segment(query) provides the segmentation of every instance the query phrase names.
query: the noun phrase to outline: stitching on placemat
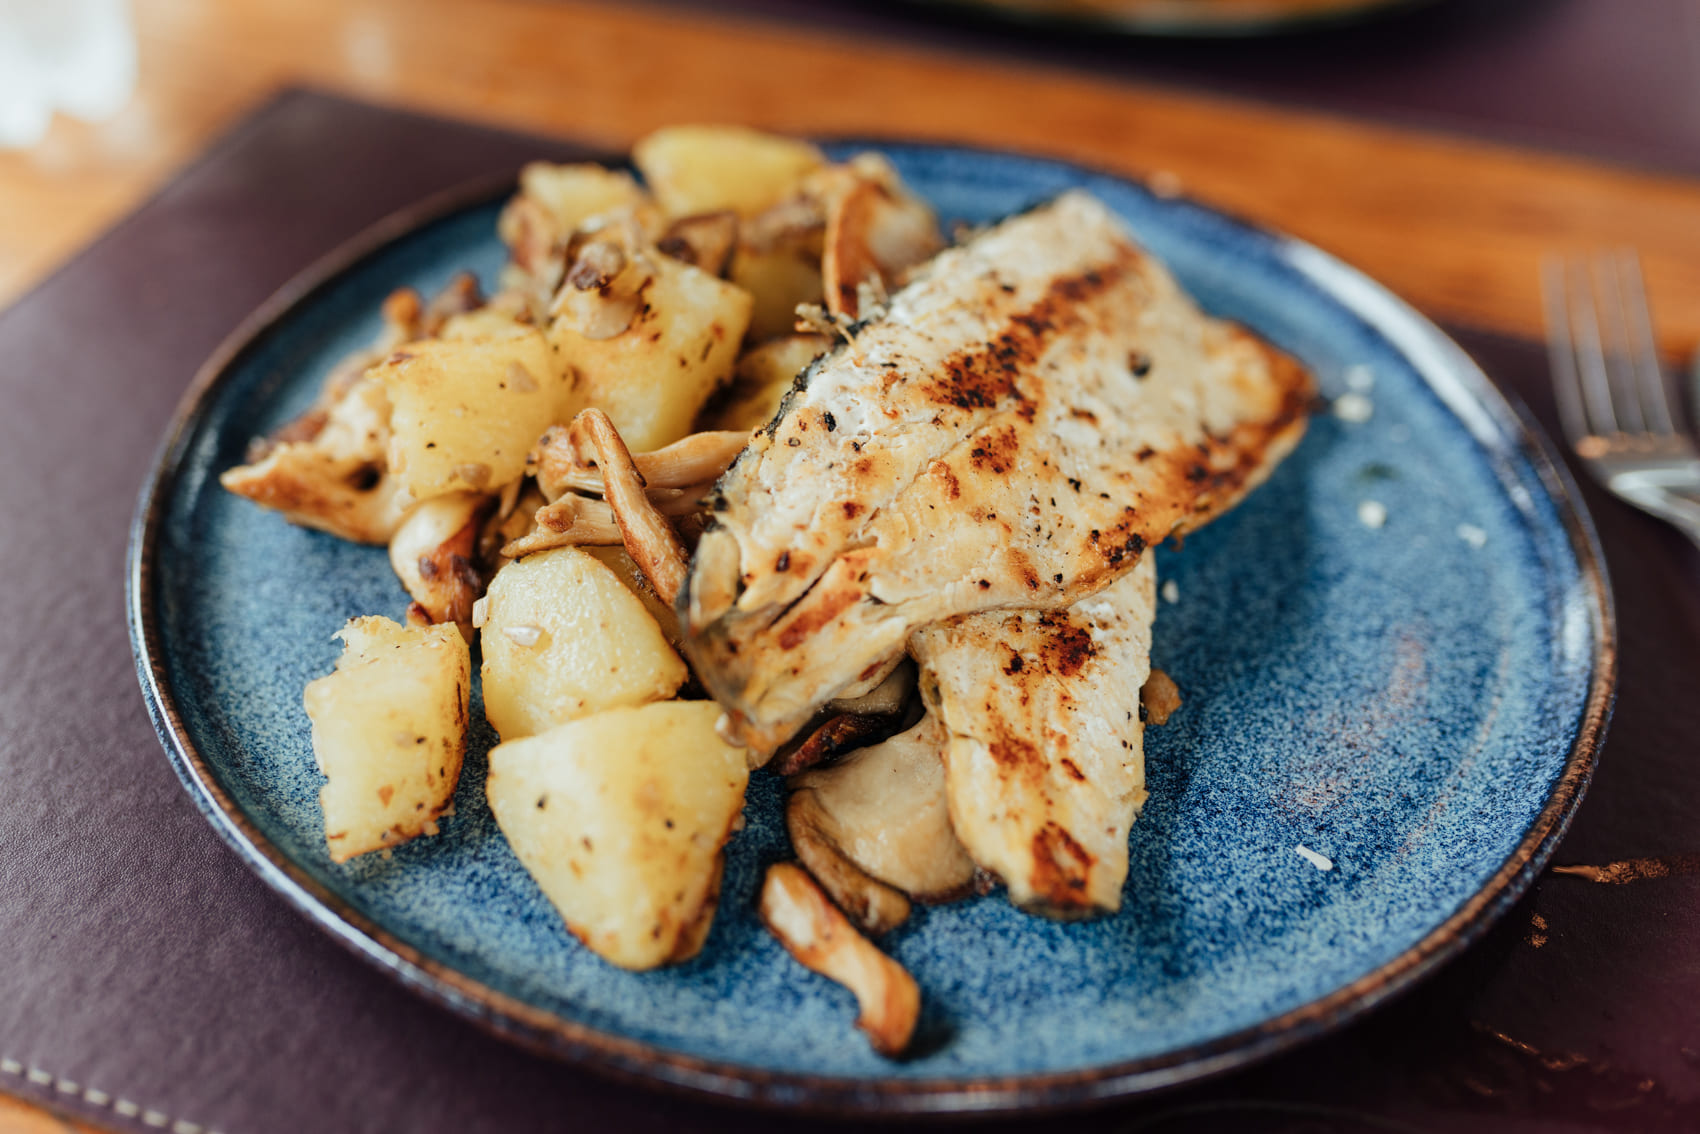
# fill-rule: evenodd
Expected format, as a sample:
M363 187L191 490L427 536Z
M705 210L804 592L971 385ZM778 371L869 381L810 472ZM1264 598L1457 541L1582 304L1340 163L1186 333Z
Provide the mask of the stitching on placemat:
M97 1107L109 1108L122 1117L139 1120L142 1124L153 1129L168 1130L170 1134L220 1134L215 1130L208 1130L199 1124L183 1120L174 1121L163 1112L143 1106L123 1097L115 1099L107 1092L91 1087L85 1087L69 1079L59 1078L40 1068L25 1065L11 1058L0 1057L0 1074L21 1078L42 1086L52 1086L58 1093L79 1098Z

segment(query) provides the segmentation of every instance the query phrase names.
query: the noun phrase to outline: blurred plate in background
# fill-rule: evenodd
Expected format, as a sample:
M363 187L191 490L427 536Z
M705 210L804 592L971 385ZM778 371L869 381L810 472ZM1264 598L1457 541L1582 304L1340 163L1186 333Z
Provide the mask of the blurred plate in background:
M1081 24L1113 28L1136 34L1176 36L1243 36L1289 32L1363 18L1385 11L1425 3L1433 0L915 0L933 6L980 12L1011 19L1062 24Z

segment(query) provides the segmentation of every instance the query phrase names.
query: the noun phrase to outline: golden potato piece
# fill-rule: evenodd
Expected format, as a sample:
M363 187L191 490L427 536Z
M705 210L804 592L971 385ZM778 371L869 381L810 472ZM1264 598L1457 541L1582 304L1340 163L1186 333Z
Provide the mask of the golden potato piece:
M561 548L527 556L504 567L490 584L481 635L483 691L486 716L504 740L536 734L572 720L612 708L637 705L671 696L688 677L687 669L641 601L608 567L584 550Z
M480 301L476 278L462 272L427 303L412 288L400 288L388 295L381 307L382 330L370 345L341 359L327 375L315 402L302 416L250 445L245 466L227 471L220 479L224 487L257 503L283 511L290 521L358 542L382 545L394 535L410 500L388 471L391 408L382 382L370 370L403 344L454 326L463 335L472 328L456 321L478 319L468 311ZM478 328L485 334L495 323L487 317Z
M327 781L320 793L330 857L338 863L371 851L397 846L423 833L435 834L435 821L452 800L463 760L470 685L470 658L467 644L455 626L404 627L381 617L353 618L337 635L345 645L334 672L306 685L303 704L311 721L314 756Z
M622 170L614 170L592 163L556 164L536 162L523 167L520 178L520 193L542 206L560 234L569 236L590 220L614 211L644 205L649 196L630 174Z
M748 334L751 341L758 342L791 333L796 325L796 310L799 305L822 303L825 295L821 264L823 229L787 234L769 243L741 242L734 254L728 278L752 295L752 310Z
M480 341L501 338L524 337L530 330L520 318L518 309L494 305L486 305L467 312L452 315L446 318L436 337L447 340L467 340Z
M514 265L533 283L548 291L558 283L563 251L573 234L588 222L613 212L640 210L648 205L648 195L627 172L611 170L591 163L569 164L531 163L521 171L519 193L508 202L498 222L498 234L510 250Z
M609 254L605 272L583 268L584 258L571 270L556 302L557 315L550 325L549 338L560 362L583 379L579 391L585 404L605 410L632 451L659 449L690 434L694 419L713 391L729 378L750 316L750 297L744 290L680 261L656 253L636 250Z
M728 209L748 217L794 194L805 176L825 163L822 154L813 144L737 126L685 125L662 128L644 137L632 149L634 161L663 211L671 218Z
M473 340L419 341L392 354L373 371L382 381L393 410L390 417L389 468L409 495L421 500L455 490L492 491L524 474L527 454L539 435L571 410L570 387L553 364L544 337L535 330L523 329L511 336Z
M912 1037L919 1016L920 998L918 986L904 968L858 933L800 866L793 863L778 863L769 868L761 891L759 913L766 925L796 959L806 967L845 986L855 994L861 1010L857 1023L877 1052L892 1059L902 1054Z
M291 522L361 543L384 544L392 537L405 512L405 499L395 479L388 473L386 452L390 439L390 407L382 383L369 374L353 382L327 410L303 440L278 439L257 462L227 470L220 477L221 486L258 504L281 511Z
M722 866L721 852L741 811L748 776L742 751L721 741L713 729L721 711L711 702L668 702L602 712L522 740L505 742L491 751L486 795L511 848L580 941L602 957L623 968L642 970L689 958L705 939Z
M734 384L726 401L714 410L708 428L719 430L752 430L765 425L774 417L785 395L790 391L797 376L832 346L832 340L819 334L793 334L767 341L745 352L736 363Z
M673 607L662 602L655 594L648 581L622 545L583 546L582 550L609 568L630 591L642 602L644 608L655 620L661 632L669 643L677 643L680 639L677 615Z

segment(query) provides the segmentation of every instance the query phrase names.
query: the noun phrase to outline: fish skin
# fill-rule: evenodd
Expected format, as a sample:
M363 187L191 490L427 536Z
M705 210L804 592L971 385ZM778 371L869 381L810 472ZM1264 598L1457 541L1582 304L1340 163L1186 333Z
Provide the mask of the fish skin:
M776 416L721 478L712 501L715 519L698 545L680 601L686 649L707 688L727 711L728 733L757 751L769 751L807 722L821 704L891 663L916 629L950 617L997 609L1059 610L1109 585L1161 539L1195 528L1239 501L1298 443L1316 389L1301 365L1234 324L1205 317L1109 210L1085 192L1072 191L930 260L877 318L804 373Z
M909 646L921 669L920 687L928 709L949 734L944 750L945 792L953 831L976 865L1006 882L1011 903L1031 912L1068 921L1118 910L1129 866L1128 835L1146 795L1139 695L1149 673L1156 590L1154 555L1148 553L1106 589L1061 611L993 611L964 616L915 631Z

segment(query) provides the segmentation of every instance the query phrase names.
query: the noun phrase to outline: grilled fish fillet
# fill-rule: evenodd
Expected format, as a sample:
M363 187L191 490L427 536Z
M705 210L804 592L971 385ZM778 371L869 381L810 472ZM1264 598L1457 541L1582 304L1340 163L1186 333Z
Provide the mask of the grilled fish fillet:
M1149 553L1107 588L1063 611L983 612L920 629L911 638L911 650L921 668L920 687L930 713L946 726L945 791L953 831L976 864L1005 881L1011 902L1032 912L1065 919L1118 910L1129 864L1128 835L1146 797L1139 698L1147 677L1155 603L1154 557Z
M1304 368L1239 327L1206 317L1100 202L1084 192L1071 192L936 256L878 317L806 371L772 423L757 435L717 485L714 523L698 545L680 601L687 650L707 687L726 710L732 736L756 751L770 750L804 724L821 704L891 664L915 629L954 616L996 609L1060 609L1107 586L1164 537L1193 528L1232 505L1290 451L1302 433L1314 386Z

